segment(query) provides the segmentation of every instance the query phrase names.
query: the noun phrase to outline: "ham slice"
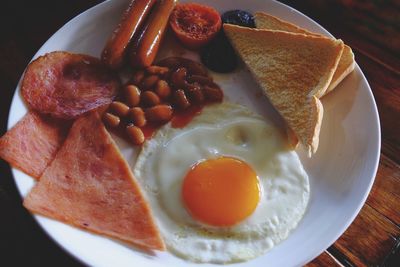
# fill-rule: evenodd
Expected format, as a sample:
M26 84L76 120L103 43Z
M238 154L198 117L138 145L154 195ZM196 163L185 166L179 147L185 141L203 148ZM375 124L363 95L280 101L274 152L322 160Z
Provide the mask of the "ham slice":
M61 51L54 51L38 58L29 64L24 76L21 87L21 93L29 108L37 111L42 114L49 114L53 117L67 119L74 119L88 111L107 104L111 103L117 92L120 86L120 80L117 74L110 69L98 59L88 55L77 54Z
M77 119L73 125L66 140L50 165L45 171L37 184L28 195L24 201L24 206L31 211L96 233L115 238L131 243L143 249L149 249L164 250L164 245L152 217L151 212L127 163L122 156L100 119L96 112L90 112Z
M40 177L45 169L53 159L67 135L70 123L62 120L47 118L34 112L28 112L19 122L2 137L0 139L0 157L10 163L10 165L21 170L27 174L37 179Z

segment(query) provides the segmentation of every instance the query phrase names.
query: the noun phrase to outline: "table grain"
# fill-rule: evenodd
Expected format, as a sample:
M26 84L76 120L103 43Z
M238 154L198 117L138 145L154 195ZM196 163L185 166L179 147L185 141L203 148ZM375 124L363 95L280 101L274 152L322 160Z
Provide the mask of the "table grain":
M378 108L381 121L382 141L381 157L375 183L364 207L346 232L324 252L306 266L400 266L400 139L400 0L366 0L362 1L342 0L306 0L302 1L282 0L282 2L297 9L316 21L334 35L352 47L357 61L371 86ZM100 0L38 1L13 1L7 0L1 2L0 15L0 87L2 95L0 99L0 134L5 134L10 103L18 81L26 66L36 52L50 36L68 21L83 11L101 2ZM18 193L8 164L0 160L0 266L84 266L64 251L47 236L32 217L22 206L22 200Z

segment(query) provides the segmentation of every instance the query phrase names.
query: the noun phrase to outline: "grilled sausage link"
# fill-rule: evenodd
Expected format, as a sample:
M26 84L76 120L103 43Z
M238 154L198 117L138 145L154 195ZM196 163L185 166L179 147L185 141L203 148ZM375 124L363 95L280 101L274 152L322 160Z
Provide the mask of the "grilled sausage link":
M160 43L164 34L166 27L168 23L169 16L175 6L177 0L160 0L156 5L154 9L151 13L144 27L140 34L140 37L136 40L134 42L130 51L130 57L131 65L136 68L139 67L145 67L150 66L153 62L155 58L159 48Z
M124 13L121 20L106 44L102 52L101 58L103 62L109 66L114 69L120 68L122 66L124 57L129 43L133 37L139 30L153 5L156 3L156 0L132 0L127 8Z

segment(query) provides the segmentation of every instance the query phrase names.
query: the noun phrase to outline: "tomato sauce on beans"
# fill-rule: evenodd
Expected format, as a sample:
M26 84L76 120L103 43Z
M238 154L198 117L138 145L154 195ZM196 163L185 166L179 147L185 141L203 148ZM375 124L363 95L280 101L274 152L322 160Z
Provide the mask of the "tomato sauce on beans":
M223 100L223 92L208 74L207 70L201 64L188 59L176 57L172 57L161 60L158 65L153 65L144 69L136 70L132 75L130 80L125 86L123 92L115 101L111 103L103 116L104 123L118 135L130 141L135 145L141 145L146 139L150 139L158 128L171 121L171 126L177 128L182 128L188 124L193 118L200 113L204 106L209 103L220 102Z

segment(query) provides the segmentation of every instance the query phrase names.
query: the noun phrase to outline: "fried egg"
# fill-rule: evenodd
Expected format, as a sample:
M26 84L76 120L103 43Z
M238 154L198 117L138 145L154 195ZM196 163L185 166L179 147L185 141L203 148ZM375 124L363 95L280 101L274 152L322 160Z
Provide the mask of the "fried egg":
M308 177L296 153L288 149L287 141L278 128L260 116L239 105L225 102L207 107L184 128L173 128L168 124L162 127L153 138L145 143L135 165L134 173L142 187L151 207L168 250L178 256L195 262L210 263L230 263L248 260L264 253L286 238L297 225L305 213L310 193Z

